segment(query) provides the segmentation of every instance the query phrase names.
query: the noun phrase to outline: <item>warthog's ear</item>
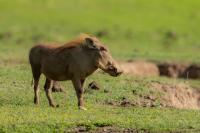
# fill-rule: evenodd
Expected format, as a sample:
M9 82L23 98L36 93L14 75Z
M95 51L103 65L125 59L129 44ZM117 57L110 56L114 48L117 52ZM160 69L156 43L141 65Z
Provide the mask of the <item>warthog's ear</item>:
M85 38L86 46L91 49L97 49L97 48L94 43L94 41L90 38Z

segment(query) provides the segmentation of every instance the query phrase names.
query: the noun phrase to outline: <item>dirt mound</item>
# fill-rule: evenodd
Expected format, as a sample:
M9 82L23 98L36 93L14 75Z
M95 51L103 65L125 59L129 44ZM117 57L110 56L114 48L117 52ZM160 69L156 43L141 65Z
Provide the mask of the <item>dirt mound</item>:
M189 64L173 63L162 63L157 65L160 72L160 75L163 76L178 78L183 78L196 79L200 79L200 65L196 64Z
M153 82L155 83L151 83L151 88L152 88L161 92L162 94L161 98L160 99L161 105L164 107L169 107L190 109L200 109L200 91L196 89L191 88L190 86L182 83L176 85L164 84L157 82Z
M124 72L124 73L128 74L132 74L142 76L159 76L159 70L156 64L154 63L142 61L136 61L132 62L120 62L120 66L121 66Z
M193 64L189 66L185 69L185 70L180 76L180 77L187 78L196 79L200 79L200 65Z
M176 78L183 78L196 79L200 79L200 65L196 64L192 64L176 63L157 63L145 61L129 61L125 62L119 62L119 63L123 70L125 74L130 74L142 76L164 76Z
M174 63L161 63L163 64L159 64L157 65L161 76L166 76L175 78L180 77L182 77L180 76L184 73L188 66L184 64Z
M140 94L142 93L132 92L135 97L134 99L123 97L119 99L110 101L105 101L105 104L113 106L124 107L131 107L135 106L142 107L169 107L183 109L200 109L200 90L192 88L187 84L183 83L179 83L175 85L163 83L156 81L150 81L152 82L148 82L147 86L149 90L148 93Z

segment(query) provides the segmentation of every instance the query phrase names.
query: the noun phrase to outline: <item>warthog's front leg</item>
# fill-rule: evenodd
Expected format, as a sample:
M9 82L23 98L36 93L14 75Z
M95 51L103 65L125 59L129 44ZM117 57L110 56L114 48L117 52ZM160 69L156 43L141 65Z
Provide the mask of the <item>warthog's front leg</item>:
M51 93L51 90L53 82L52 80L46 78L45 86L44 87L48 101L49 101L49 105L52 107L56 107L55 106Z
M72 82L76 91L76 93L78 100L78 105L79 109L86 110L88 110L84 107L83 98L84 88L83 87L85 79L75 79L73 80L72 81Z

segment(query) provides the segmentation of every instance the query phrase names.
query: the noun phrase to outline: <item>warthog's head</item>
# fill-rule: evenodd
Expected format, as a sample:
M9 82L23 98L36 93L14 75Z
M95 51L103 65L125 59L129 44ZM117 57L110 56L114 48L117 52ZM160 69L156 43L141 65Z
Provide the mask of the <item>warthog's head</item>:
M99 68L105 72L112 76L119 76L123 72L119 65L117 63L112 57L109 51L97 38L93 37L86 37L85 40L85 44L88 49L93 53L93 57L92 57L95 63L95 66Z

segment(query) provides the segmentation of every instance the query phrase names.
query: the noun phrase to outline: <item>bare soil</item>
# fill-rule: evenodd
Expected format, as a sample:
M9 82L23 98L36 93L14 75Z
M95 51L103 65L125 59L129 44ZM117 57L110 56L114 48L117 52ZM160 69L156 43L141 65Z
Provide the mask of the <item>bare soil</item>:
M142 76L165 76L175 78L179 78L196 79L200 79L200 64L196 64L178 63L172 63L174 62L166 63L168 62L162 63L158 63L146 61L128 61L126 62L120 62L119 61L120 65L124 71L125 74L130 74Z
M194 89L188 85L183 83L178 84L174 85L169 84L165 84L157 82L154 82L150 85L152 89L157 90L162 93L160 100L162 107L171 107L183 109L200 109L200 91L196 89Z
M132 93L138 97L134 100L131 100L124 97L116 101L105 101L105 104L113 106L126 107L131 107L135 106L144 107L165 107L169 108L188 109L200 109L200 90L192 88L192 87L185 83L180 83L175 85L163 83L155 81L153 81L148 84L148 88L151 90L150 93L143 95L137 95L138 94Z
M26 64L27 62L22 59L4 59L0 60L0 66L8 66L13 65Z
M77 127L70 129L64 132L67 133L140 133L138 132L146 133L151 133L145 130L130 129L128 128L121 128L109 126L98 127L95 129L89 129L85 126L77 126Z
M142 76L158 76L160 75L159 70L156 64L151 62L141 61L130 61L128 62L120 62L120 66L121 66L125 74L130 74Z
M161 132L150 131L146 129L139 129L125 128L121 128L117 127L109 126L98 127L98 125L95 129L91 129L86 126L82 125L84 126L79 126L69 129L63 132L66 133L159 133ZM178 131L171 131L170 132L168 131L162 133L188 133L188 131L191 132L191 130L182 130ZM198 132L198 130L193 130L193 132Z

